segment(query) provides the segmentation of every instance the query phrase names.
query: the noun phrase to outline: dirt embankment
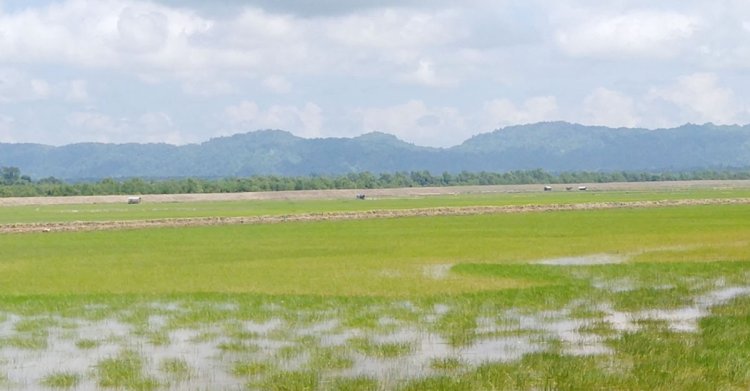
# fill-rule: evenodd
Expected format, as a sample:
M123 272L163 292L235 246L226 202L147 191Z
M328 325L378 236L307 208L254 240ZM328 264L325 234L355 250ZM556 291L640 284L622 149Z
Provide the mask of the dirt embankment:
M543 185L534 184L528 185L457 186L449 187L400 188L386 189L303 190L293 191L230 193L182 194L141 195L143 203L193 202L204 201L280 200L348 199L354 198L355 194L362 193L375 198L402 197L416 197L440 195L510 193L543 192ZM553 191L565 191L566 186L575 190L580 186L586 186L589 191L648 191L690 189L719 189L750 188L750 181L738 180L708 180L704 181L628 182L604 183L557 184L552 185ZM16 197L0 198L0 206L29 205L80 204L126 203L128 196L124 195L112 196L79 196L57 197Z
M617 202L601 202L593 203L505 206L448 207L393 210L382 210L347 212L307 213L287 215L278 215L234 217L171 218L167 219L112 221L37 223L8 224L0 225L0 233L58 232L63 231L84 231L173 227L202 226L239 224L272 224L290 222L354 220L367 219L430 216L449 216L560 211L593 210L624 208L645 208L696 205L711 205L750 204L750 198L737 198L735 199L705 199Z

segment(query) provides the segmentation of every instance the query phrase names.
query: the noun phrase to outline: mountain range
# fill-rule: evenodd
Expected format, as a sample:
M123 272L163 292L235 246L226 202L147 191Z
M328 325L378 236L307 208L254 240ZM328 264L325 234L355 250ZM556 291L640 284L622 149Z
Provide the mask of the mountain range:
M304 139L282 130L263 130L212 139L203 143L178 146L166 144L127 144L81 143L59 146L0 143L0 166L19 167L23 173L36 179L50 176L69 180L134 177L155 178L278 175L292 176L340 174L367 171L375 173L402 171L461 172L525 170L539 168L552 172L575 171L684 171L688 170L750 167L750 125L689 124L669 129L613 128L558 122L544 122L534 124L511 126L474 136L459 145L448 148L423 147L405 142L390 134L375 132L352 138L330 138Z

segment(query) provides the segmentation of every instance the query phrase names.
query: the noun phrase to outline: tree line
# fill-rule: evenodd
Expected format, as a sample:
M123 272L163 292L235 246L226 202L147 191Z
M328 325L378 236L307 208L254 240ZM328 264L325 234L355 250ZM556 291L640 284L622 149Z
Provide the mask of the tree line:
M340 189L370 189L383 188L480 185L593 183L736 179L750 179L750 169L736 170L704 170L684 172L574 172L552 173L540 169L503 172L469 172L433 174L428 171L418 171L375 174L368 172L354 173L338 176L301 176L293 177L270 175L211 179L199 178L157 179L130 178L124 179L107 178L95 181L81 182L68 182L52 177L35 180L24 174L16 167L0 167L0 197L49 196L153 194L212 193Z

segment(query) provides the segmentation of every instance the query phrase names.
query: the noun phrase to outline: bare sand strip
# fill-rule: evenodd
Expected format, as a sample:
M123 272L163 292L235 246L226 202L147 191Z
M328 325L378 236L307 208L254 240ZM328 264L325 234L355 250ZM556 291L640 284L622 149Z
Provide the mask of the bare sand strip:
M429 208L343 212L305 213L286 215L247 216L241 217L212 217L109 221L88 221L4 224L0 226L0 234L5 233L113 230L170 227L205 226L240 224L272 224L290 222L332 221L430 216L451 216L516 213L593 210L625 208L647 208L704 205L750 205L750 198L734 198L732 199L702 199L588 203L572 204L522 205Z
M442 195L511 193L542 192L545 186L538 184L530 185L502 185L404 188L378 189L309 190L265 192L187 194L158 194L141 196L144 203L192 202L208 201L278 200L352 199L358 194L364 194L370 198L419 197ZM552 184L553 191L564 191L567 186L575 191L581 186L585 186L588 191L649 191L699 189L725 189L750 188L750 180L707 180L701 181L626 182L604 183ZM113 195L109 196L26 197L14 197L0 198L0 206L31 205L127 203L128 195Z

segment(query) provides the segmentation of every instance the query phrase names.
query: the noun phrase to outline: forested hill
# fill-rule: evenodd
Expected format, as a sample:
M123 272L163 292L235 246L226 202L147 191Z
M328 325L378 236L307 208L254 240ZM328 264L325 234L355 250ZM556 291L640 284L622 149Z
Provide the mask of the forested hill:
M685 125L677 128L657 130L584 126L560 121L508 127L472 137L460 145L449 148L434 148L415 146L383 133L371 133L353 138L303 139L281 130L265 130L212 139L204 143L179 146L164 144L118 144L84 143L55 147L36 144L0 144L0 166L18 167L33 178L54 177L66 179L121 177L217 177L263 175L303 176L312 174L333 175L360 172L428 171L433 172L488 171L499 172L540 168L551 172L570 171L671 171L736 167L750 167L750 126Z

